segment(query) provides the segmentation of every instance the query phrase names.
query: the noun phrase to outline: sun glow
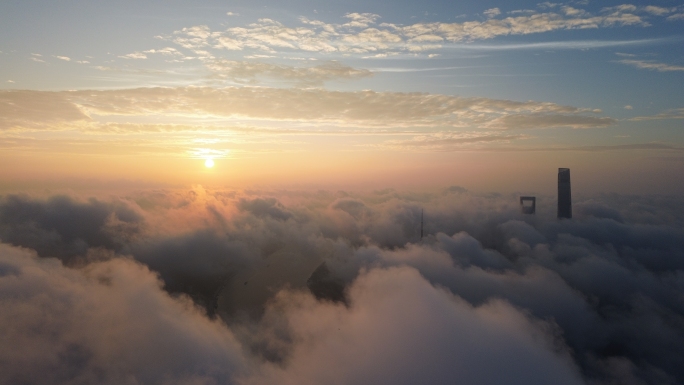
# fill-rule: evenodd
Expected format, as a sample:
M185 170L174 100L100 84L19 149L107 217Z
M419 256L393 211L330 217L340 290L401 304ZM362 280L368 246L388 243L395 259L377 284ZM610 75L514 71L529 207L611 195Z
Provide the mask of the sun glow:
M214 167L215 162L211 159L206 159L204 163L205 167L210 168Z

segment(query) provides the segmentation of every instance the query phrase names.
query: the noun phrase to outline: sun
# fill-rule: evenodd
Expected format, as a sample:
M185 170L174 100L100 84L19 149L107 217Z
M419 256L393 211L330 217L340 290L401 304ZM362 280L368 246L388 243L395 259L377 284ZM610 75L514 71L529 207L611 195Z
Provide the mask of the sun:
M205 167L210 168L214 167L214 161L211 159L206 159L204 163Z

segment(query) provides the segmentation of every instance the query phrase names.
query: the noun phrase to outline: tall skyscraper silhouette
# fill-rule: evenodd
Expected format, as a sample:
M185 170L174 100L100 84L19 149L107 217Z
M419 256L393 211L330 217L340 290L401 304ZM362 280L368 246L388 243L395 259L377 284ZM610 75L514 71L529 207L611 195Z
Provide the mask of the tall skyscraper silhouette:
M571 190L570 173L570 168L558 168L558 205L557 218L572 218Z

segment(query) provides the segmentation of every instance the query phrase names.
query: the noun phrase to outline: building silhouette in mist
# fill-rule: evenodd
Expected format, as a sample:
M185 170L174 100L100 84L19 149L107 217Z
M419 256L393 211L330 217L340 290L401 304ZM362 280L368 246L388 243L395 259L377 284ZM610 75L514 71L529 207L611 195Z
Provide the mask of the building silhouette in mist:
M535 214L536 210L536 197L530 196L521 196L520 198L520 202L521 210L522 214ZM528 205L524 204L527 202L531 203Z
M570 173L570 168L558 168L558 207L557 216L559 219L564 218L572 218L571 190Z

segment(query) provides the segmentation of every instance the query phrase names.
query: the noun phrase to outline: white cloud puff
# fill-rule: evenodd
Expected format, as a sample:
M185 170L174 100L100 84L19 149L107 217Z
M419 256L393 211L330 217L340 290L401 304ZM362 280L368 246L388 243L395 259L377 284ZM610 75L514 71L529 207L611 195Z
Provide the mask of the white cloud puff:
M139 52L135 52L133 53L128 54L120 56L119 55L120 58L129 59L147 59L147 55L146 57L145 53Z
M483 14L490 18L497 16L501 14L501 12L499 8L492 8L484 11Z
M454 379L471 384L509 383L514 384L582 384L581 380L566 352L555 352L553 337L544 332L544 326L530 319L503 301L494 301L475 308L461 299L432 286L414 269L402 267L383 270L373 270L359 277L349 290L350 306L316 303L311 296L282 293L276 300L273 311L284 312L282 316L290 327L290 337L299 342L294 346L285 366L270 364L258 375L246 383L315 384L335 382L345 384L452 384Z
M157 276L145 267L130 260L120 259L90 265L82 270L68 269L55 259L38 259L32 252L0 244L0 324L5 331L12 331L3 337L5 341L0 349L0 378L7 383L53 384L58 383L108 384L165 383L177 384L226 382L237 372L245 368L239 343L221 323L207 319L187 298L172 298L163 290Z

